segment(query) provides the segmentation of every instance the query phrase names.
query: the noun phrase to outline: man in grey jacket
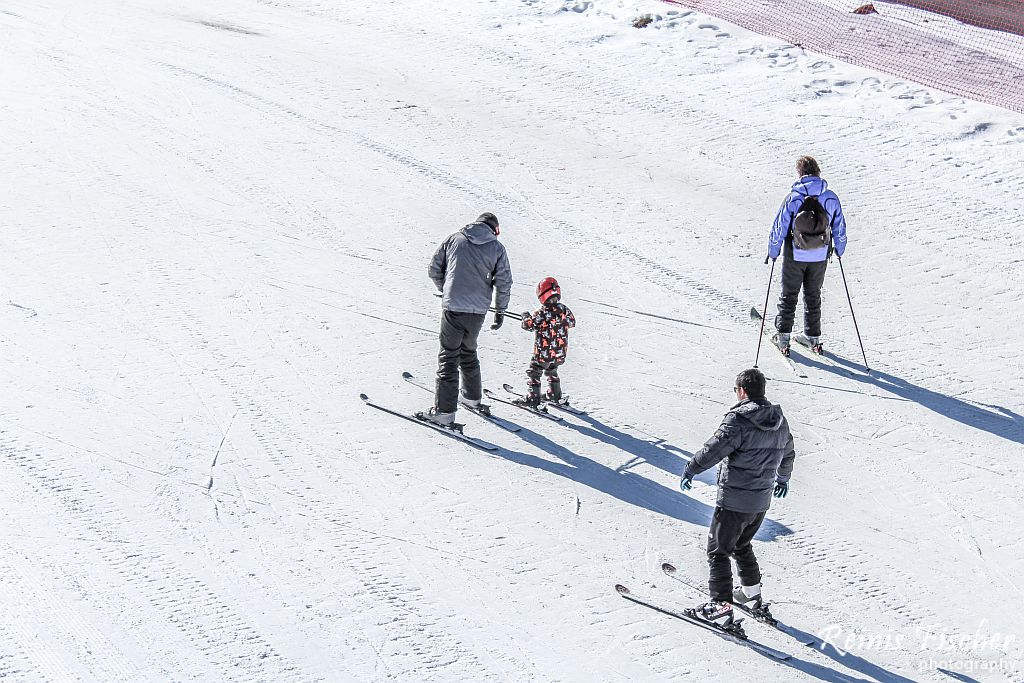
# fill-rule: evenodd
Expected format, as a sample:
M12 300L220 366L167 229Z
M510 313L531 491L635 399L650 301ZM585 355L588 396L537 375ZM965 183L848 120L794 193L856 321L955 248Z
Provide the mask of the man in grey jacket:
M727 627L732 624L732 602L756 611L768 612L761 599L761 574L751 543L769 508L772 495L782 499L787 493L795 457L794 442L781 408L765 399L765 377L758 369L749 369L738 374L734 390L738 403L727 412L719 428L687 465L682 476L681 487L684 491L691 489L693 477L719 463L717 503L710 526L707 550L710 569L709 590L711 601L695 610L698 615ZM736 560L741 586L733 590L731 558Z
M481 409L482 386L479 360L477 356L477 339L492 299L492 290L496 290L494 301L494 322L490 329L500 329L510 299L512 276L505 248L497 239L500 233L498 219L491 213L484 213L478 219L447 238L439 247L432 259L428 271L429 277L443 294L439 360L436 385L435 404L429 411L417 415L446 427L453 423L459 401L472 409ZM462 392L458 391L460 369L462 378Z

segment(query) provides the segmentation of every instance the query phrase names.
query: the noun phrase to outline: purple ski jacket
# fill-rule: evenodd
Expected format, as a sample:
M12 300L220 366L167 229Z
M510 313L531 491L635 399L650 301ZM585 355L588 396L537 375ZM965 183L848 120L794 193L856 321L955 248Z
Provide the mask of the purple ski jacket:
M817 196L819 202L828 214L831 228L833 246L837 255L841 257L844 253L847 244L846 225L839 199L835 193L827 188L827 182L818 176L803 176L793 184L791 192L780 206L773 224L768 243L768 254L771 259L775 259L780 255L786 239L789 234L793 219L807 196ZM807 262L818 262L826 260L829 248L824 246L809 250L798 249L794 244L793 255L794 261Z

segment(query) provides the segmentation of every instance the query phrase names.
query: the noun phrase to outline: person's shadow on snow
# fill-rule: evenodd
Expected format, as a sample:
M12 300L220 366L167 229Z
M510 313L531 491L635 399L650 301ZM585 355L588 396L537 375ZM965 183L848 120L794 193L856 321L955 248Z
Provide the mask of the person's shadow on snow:
M863 383L888 392L904 400L914 402L947 418L1016 443L1024 444L1024 417L1002 406L972 403L916 385L891 374L873 369L865 374L863 366L826 350L828 357L844 368L843 370L824 362L802 355L797 363L824 372L828 372Z
M578 454L540 434L523 426L516 435L537 448L556 458L557 462L519 451L503 448L496 452L497 456L518 464L542 470L561 476L632 505L705 528L709 526L714 508L679 491L667 487L628 470L611 468ZM766 520L757 538L763 541L772 541L777 537L792 534L791 530L782 524ZM699 479L714 485L714 478L705 473ZM648 442L636 439L638 443L645 444L648 449L661 450ZM581 433L588 433L565 421L562 426L574 428ZM685 460L672 466L681 473Z
M689 458L693 457L692 453L658 438L650 439L642 439L605 424L588 414L571 416L587 424L582 425L567 421L563 422L563 425L583 435L618 448L633 458L619 467L617 471L625 471L639 462L645 462L672 475L681 476Z

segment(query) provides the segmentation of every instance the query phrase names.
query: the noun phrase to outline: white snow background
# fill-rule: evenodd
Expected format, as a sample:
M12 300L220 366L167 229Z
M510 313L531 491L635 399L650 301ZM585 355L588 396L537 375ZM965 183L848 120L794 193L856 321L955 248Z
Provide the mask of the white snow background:
M20 681L1023 681L1024 515L1024 311L1024 116L858 69L655 0L437 2L309 0L18 2L0 4L0 679ZM794 655L783 664L619 597L616 581L671 608L696 605L701 596L660 572L664 560L698 583L706 581L705 534L716 491L709 471L683 496L677 477L731 404L734 375L752 364L759 334L747 311L765 301L767 229L802 154L814 154L847 213L850 243L843 263L872 374L864 373L837 261L830 265L824 293L824 335L839 365L801 355L802 380L769 347L760 350L770 398L784 406L799 450L790 496L774 503L755 545L776 616L803 632L825 634L833 645L811 649L753 622L748 635ZM359 392L403 411L427 408L432 397L400 379L403 369L432 382L440 307L425 269L437 244L483 211L497 213L515 277L511 311L535 308L534 285L552 274L577 317L563 387L587 415L556 424L498 405L494 411L524 427L515 435L465 414L466 431L502 446L493 456L362 405ZM523 383L532 336L511 322L480 336L485 384ZM630 24L645 13L655 21L640 31Z

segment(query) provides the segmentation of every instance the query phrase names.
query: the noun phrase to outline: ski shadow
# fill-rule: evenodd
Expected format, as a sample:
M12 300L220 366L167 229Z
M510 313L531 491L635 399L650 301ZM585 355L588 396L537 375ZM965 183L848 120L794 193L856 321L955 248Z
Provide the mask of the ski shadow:
M583 435L617 448L634 458L618 468L622 472L642 461L673 475L680 477L689 459L693 457L693 453L673 445L658 437L650 440L639 438L603 423L588 414L572 415L587 425L576 424L565 420L563 425Z
M816 651L849 669L870 677L871 681L890 681L894 683L917 683L913 680L892 672L857 655L837 648L826 639L806 632L792 626L787 623L786 628L798 638L815 641L809 647L813 647Z
M603 493L628 504L701 527L709 526L715 508L628 470L610 468L584 456L580 455L542 435L525 427L515 434L526 442L557 459L558 463L524 452L503 448L494 454L511 462L555 474ZM791 534L792 530L781 524L774 523L769 525L765 540L772 540L776 537Z
M763 653L757 653L775 663L800 672L815 679L829 683L878 683L875 679L864 678L843 673L832 669L827 666L799 658L792 654L789 660L780 660ZM895 680L905 681L909 679L900 678ZM877 679L881 681L890 679Z
M805 363L810 366L832 372L841 376L890 393L903 399L914 402L942 416L970 427L1019 444L1024 444L1024 416L1001 406L986 404L975 404L916 385L894 375L873 369L865 373L863 366L827 351L829 359L852 372L842 372L829 364L821 362Z

